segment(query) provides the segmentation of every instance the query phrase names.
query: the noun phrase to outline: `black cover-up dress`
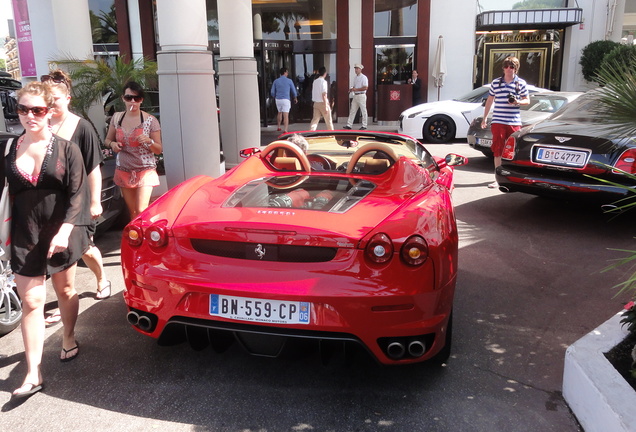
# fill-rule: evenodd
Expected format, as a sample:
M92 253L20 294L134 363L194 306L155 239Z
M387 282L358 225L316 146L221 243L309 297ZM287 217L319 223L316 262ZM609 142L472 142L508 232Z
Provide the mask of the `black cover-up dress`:
M17 139L13 140L11 149L4 166L11 194L13 198L11 237L11 266L14 273L26 276L50 275L66 269L79 260L90 244L88 229L92 222L90 214L90 194L82 155L77 145L53 135L41 168L40 174L35 185L19 172L16 165L16 149ZM74 224L66 251L54 254L50 260L46 258L51 241L63 223Z

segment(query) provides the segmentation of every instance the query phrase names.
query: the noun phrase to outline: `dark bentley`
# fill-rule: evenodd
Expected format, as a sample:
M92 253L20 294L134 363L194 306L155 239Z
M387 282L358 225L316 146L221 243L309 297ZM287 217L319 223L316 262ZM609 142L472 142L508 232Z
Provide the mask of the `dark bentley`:
M591 199L608 205L626 196L629 192L617 185L636 187L636 183L622 172L636 174L636 142L633 137L618 135L610 125L600 123L596 114L599 104L597 91L592 90L567 105L548 118L534 125L526 127L512 135L506 143L502 158L502 165L496 169L496 177L500 190L507 192L521 192L544 196Z

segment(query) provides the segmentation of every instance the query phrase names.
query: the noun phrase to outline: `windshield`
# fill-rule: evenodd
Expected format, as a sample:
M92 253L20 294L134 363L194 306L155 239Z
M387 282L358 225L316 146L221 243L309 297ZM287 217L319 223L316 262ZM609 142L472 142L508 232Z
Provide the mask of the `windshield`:
M563 97L543 94L531 94L530 97L530 103L526 105L520 105L520 110L525 111L533 111L538 112L551 113L555 112L567 103L567 99Z
M596 119L598 106L598 102L594 96L595 94L587 93L566 105L550 117L551 120L557 119L562 121L571 122L575 122L596 123Z
M334 213L343 213L351 208L375 189L376 185L366 180L354 181L344 177L294 175L263 178L251 181L239 189L224 203L223 207L242 207L284 210L285 209L300 209L320 211Z
M481 86L462 96L455 99L455 101L473 103L482 103L488 96L489 87L485 86Z

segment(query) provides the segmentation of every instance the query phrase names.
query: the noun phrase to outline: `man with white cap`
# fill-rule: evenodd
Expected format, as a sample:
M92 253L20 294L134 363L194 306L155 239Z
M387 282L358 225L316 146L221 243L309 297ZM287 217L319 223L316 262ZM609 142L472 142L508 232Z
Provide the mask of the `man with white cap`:
M356 76L354 77L353 84L349 91L353 96L351 103L350 111L346 126L342 129L351 129L353 122L358 111L359 108L361 112L362 127L359 130L367 130L368 118L366 105L367 99L366 92L368 88L368 78L361 72L364 67L362 64L355 64L354 69Z

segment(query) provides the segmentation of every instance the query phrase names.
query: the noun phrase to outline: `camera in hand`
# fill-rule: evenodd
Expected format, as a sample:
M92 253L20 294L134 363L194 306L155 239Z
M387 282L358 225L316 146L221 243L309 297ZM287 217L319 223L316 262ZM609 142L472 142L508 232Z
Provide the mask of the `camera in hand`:
M508 96L508 102L511 104L517 103L519 99L517 95L514 93L510 93Z

